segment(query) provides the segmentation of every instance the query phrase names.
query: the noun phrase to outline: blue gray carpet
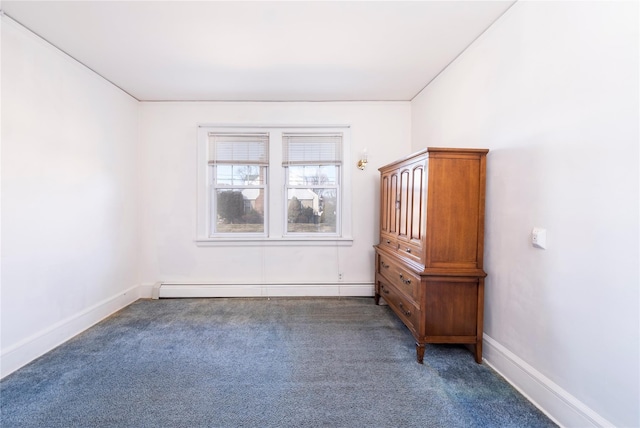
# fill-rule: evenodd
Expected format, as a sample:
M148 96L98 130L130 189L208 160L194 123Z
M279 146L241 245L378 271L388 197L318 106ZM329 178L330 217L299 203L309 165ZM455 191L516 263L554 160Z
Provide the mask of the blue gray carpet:
M371 298L276 298L268 299L206 299L140 300L18 371L0 381L1 427L22 427L319 427L551 427L556 426L486 365L477 365L468 349L452 345L429 345L422 365L415 363L415 348L411 335L386 306L376 306Z

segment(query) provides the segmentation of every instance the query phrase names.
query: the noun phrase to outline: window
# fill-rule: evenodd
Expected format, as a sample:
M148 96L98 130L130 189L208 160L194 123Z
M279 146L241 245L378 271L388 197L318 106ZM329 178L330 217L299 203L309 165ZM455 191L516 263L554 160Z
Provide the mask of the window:
M270 242L276 245L290 243L316 245L351 245L350 174L345 166L349 157L350 136L349 127L243 127L202 125L198 131L198 193L197 242L201 245L243 245Z
M210 211L210 227L212 235L225 234L257 234L264 235L266 231L265 220L265 205L267 194L267 186L268 150L269 136L265 133L239 134L231 133L218 133L212 132L208 134L209 146L209 158L208 163L210 170L209 176L211 180Z
M340 197L340 170L342 154L342 134L329 134L325 133L309 134L288 134L283 134L283 166L285 170L285 177L287 217L287 223L286 234L293 234L309 233L314 234L337 234L339 230Z

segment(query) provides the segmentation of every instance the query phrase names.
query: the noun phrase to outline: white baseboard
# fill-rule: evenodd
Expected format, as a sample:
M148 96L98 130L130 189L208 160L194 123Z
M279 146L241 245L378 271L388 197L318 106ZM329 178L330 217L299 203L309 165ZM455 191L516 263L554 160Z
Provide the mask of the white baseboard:
M615 426L576 398L489 336L484 334L483 352L485 362L495 370L530 401L561 427L611 427Z
M192 284L163 282L156 285L157 294L153 297L164 298L186 298L209 297L327 297L331 296L352 297L370 297L374 295L374 285L370 283L348 283L344 282L334 283L306 283L286 284L282 283L258 284L210 284L202 283Z
M114 296L96 304L79 313L65 319L3 350L0 356L0 378L4 377L53 349L114 313L136 301L140 298L140 286L134 286Z
M153 289L155 284L145 283L144 283L139 286L139 298L142 299L151 299L153 296Z

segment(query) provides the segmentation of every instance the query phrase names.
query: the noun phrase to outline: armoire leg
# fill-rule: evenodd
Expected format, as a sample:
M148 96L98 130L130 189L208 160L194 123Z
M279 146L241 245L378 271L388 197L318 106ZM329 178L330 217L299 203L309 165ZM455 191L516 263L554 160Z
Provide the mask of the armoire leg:
M482 339L475 344L474 355L476 363L481 364L482 362Z
M423 364L423 360L425 351L425 344L416 343L416 351L417 361L419 364Z

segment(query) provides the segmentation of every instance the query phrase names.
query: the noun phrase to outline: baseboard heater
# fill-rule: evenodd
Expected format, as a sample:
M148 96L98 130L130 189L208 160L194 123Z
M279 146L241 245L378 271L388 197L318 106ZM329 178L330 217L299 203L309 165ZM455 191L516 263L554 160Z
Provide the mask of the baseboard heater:
M219 297L328 297L332 296L353 297L372 297L374 293L374 284L367 282L308 283L219 283L158 282L153 286L152 299L169 298L196 298Z

